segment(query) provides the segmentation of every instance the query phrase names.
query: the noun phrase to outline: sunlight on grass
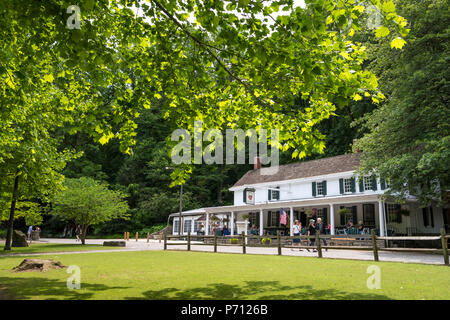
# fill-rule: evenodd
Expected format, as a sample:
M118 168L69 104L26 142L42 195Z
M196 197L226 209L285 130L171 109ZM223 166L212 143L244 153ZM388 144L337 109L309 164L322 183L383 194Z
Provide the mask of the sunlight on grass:
M139 252L121 252L44 256L60 261L66 266L75 265L81 267L81 290L70 290L66 288L67 275L66 270L56 270L44 273L34 272L15 273L10 270L24 259L17 257L4 257L0 259L0 283L6 288L8 293L18 299L284 299L449 299L450 269L445 266L440 266L379 262L322 259L301 257L245 255L186 252L143 251ZM367 288L367 267L375 264L381 268L381 290L371 290Z

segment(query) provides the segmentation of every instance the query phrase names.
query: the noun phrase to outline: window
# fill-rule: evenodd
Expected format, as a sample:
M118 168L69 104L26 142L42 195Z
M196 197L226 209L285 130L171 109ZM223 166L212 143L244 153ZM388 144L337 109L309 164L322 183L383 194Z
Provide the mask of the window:
M271 227L278 227L279 225L280 219L280 215L279 211L269 211L268 214L268 226Z
M195 221L194 224L194 233L198 231L199 231L200 227L200 225L203 223L200 221Z
M183 226L184 233L191 232L191 226L192 220L185 220L184 223L184 228Z
M316 195L324 195L324 193L323 182L317 182L316 185Z
M180 226L179 220L175 220L174 223L174 233L179 233L179 224Z
M363 222L366 227L375 227L375 205L373 204L364 204L363 207Z
M402 223L402 215L400 211L401 209L401 205L397 204L386 204L386 214L387 220L390 224L391 222L396 223Z
M279 187L272 189L268 189L268 199L269 201L278 200L280 199L280 192Z
M344 192L347 193L352 193L353 191L353 180L351 179L344 179Z
M326 226L328 225L327 214L327 208L320 208L318 209L317 210L317 218L321 218L323 224Z
M364 177L363 179L364 191L371 190L372 190L372 177Z
M249 213L249 225L252 226L253 224L257 227L259 227L259 213L257 212L252 212L254 213Z
M432 207L425 207L427 208L422 208L423 218L425 228L426 227L434 227L434 218L433 214Z

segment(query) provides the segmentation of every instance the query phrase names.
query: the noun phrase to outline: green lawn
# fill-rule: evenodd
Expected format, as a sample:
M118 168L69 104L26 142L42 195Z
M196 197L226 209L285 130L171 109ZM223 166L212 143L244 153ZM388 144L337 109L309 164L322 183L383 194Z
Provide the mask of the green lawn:
M44 257L60 260L65 266L78 265L81 269L81 290L67 290L66 283L69 274L64 270L53 270L45 273L37 272L14 273L10 270L22 261L23 257L0 257L0 296L21 299L450 299L450 268L445 266L409 264L381 262L377 263L371 262L281 256L222 254L190 252L140 251L138 252L121 252L59 255ZM369 290L366 285L368 265L378 265L381 269L381 289Z
M0 241L0 255L11 254L43 253L52 252L66 252L79 251L102 250L110 250L119 249L116 247L104 247L101 245L88 244L84 245L78 244L68 244L46 243L33 243L28 247L14 247L9 251L3 251L4 242Z

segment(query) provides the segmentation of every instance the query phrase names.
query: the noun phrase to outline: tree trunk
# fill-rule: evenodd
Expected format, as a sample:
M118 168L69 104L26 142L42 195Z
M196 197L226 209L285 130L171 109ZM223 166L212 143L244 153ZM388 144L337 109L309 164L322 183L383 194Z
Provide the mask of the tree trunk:
M14 218L16 203L18 190L19 180L19 176L17 173L14 182L12 197L10 211L10 215L7 227L7 232L4 250L11 250L11 246L13 227Z
M82 245L85 245L85 241L87 233L88 225L82 225L81 241Z

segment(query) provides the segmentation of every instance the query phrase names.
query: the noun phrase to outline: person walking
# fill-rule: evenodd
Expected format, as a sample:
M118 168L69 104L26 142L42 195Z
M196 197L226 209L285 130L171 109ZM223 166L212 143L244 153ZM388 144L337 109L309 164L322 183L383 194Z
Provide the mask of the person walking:
M301 222L300 224L299 220L295 220L293 228L293 233L294 237L300 236L302 227ZM294 239L293 240L293 244L300 247L301 243L301 239L300 238L296 238ZM295 249L291 248L291 252L292 251ZM299 248L299 251L301 251L303 250Z
M308 229L308 236L315 236L316 234L316 229L315 220L313 219L311 219L310 222ZM310 239L310 246L314 246L315 244L315 237L311 238ZM313 252L315 252L318 250L314 249L313 248ZM309 249L306 250L309 252Z
M33 226L29 226L28 229L27 234L27 238L30 242L31 238L31 234L33 229Z
M323 226L322 219L320 218L317 219L316 229L319 233L320 236L320 234L324 235L326 234L326 230L324 224ZM325 238L321 239L323 240L324 246L327 246L327 243ZM324 249L327 251L327 248Z
M79 238L81 234L81 227L82 226L78 225L75 231L76 237L76 241L80 241L80 238Z

